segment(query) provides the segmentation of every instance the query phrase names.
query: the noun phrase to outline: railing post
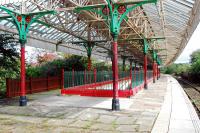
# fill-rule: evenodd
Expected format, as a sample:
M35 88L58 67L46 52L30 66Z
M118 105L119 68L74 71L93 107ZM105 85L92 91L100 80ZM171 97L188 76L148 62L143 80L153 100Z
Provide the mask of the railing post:
M49 76L47 74L46 81L46 86L47 92L49 89L49 82L48 84L49 80Z
M86 84L86 70L84 70L84 84Z
M130 81L131 79L130 90L134 89L133 88L133 82L132 71L132 67L133 61L134 60L130 59L130 79L131 77Z
M157 81L159 78L159 72L158 63L157 65L157 74L158 72L157 77Z
M61 89L64 89L64 69L62 69L61 72Z
M157 72L156 65L156 61L154 66L155 74L155 81L157 77Z
M75 74L74 76L75 73L73 68L72 70L72 86L74 86L74 79L75 77L74 78Z
M137 85L136 76L136 67L137 65L135 61L134 73L134 87L138 86Z
M142 66L140 66L140 76L141 86L143 83L143 73Z
M157 62L153 61L153 83L155 83L156 74L156 70L155 67L156 63Z
M11 97L10 92L10 79L6 78L6 97L9 98Z
M159 68L160 76L161 78L161 68Z
M30 94L32 94L32 77L29 78L30 90Z
M96 83L96 82L97 76L96 78L97 74L97 70L95 68L94 71L94 83Z
M140 67L139 65L138 72L138 85L142 84L141 83L141 76L140 71Z
M157 80L159 80L159 75L158 64L156 65L157 73Z
M132 90L132 82L133 84L132 79L132 66L131 64L130 73L130 79L131 81L130 86L130 90Z
M92 70L88 71L88 75L89 73L88 78L89 78L88 81L90 85L92 82L92 77L91 79L93 72L91 71Z

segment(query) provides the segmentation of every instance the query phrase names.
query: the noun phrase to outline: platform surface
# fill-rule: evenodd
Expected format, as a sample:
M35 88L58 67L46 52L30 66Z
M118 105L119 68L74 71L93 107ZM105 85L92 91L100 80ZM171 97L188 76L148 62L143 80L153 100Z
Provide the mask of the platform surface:
M72 133L118 133L122 132L127 133L131 132L136 133L147 133L151 132L156 133L196 133L200 132L199 125L199 120L193 107L183 90L176 80L170 76L164 75L154 84L150 82L148 90L142 90L133 97L129 98L121 98L120 101L121 110L116 112L111 111L111 98L82 97L78 96L61 96L59 91L54 91L36 94L32 95L28 95L29 102L27 107L18 107L18 99L7 101L0 101L0 133L11 132L21 133L38 132L57 133L61 132Z

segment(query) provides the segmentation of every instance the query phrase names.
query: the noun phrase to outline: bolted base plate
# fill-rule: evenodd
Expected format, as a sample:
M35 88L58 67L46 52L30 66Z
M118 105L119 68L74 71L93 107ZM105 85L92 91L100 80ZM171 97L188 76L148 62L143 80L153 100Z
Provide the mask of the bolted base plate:
M148 88L147 84L144 84L144 89L148 89Z
M112 99L112 110L115 111L119 111L120 110L120 106L119 99Z
M27 104L27 100L26 96L20 96L19 103L20 106L26 106Z

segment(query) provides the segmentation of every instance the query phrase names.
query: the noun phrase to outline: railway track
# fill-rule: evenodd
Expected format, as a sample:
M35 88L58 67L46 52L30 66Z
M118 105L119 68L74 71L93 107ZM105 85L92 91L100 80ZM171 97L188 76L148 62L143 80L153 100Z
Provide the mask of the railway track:
M176 78L183 88L190 100L195 108L196 111L200 119L200 86L192 83L183 79L179 78L176 77Z

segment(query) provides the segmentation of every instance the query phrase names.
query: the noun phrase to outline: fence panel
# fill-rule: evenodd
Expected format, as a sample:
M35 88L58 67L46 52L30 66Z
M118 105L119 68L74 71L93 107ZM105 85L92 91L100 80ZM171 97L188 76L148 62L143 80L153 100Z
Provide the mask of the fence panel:
M41 92L55 89L61 88L61 77L60 77L56 76L58 77L53 77L37 78L32 78L26 79L26 93L28 94ZM7 89L6 91L7 97L13 97L20 96L21 91L20 90L20 80L18 79L7 79L6 82Z

